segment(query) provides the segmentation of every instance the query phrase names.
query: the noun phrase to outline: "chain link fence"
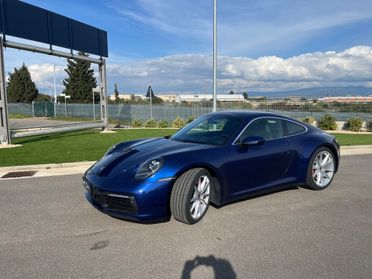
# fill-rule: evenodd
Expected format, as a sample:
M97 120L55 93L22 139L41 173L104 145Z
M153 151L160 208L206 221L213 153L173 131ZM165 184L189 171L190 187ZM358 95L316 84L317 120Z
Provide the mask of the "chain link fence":
M302 119L309 115L319 120L326 112L333 115L337 121L345 121L353 117L360 117L364 122L372 118L372 103L351 104L329 103L298 103L294 104L269 101L256 104L245 102L224 102L218 103L218 111L231 110L265 111L273 112L298 119ZM154 120L165 120L171 123L178 116L185 119L192 117L197 117L212 111L212 102L206 102L204 103L182 104L169 103L165 104L152 105L152 115ZM111 104L108 106L109 118L123 124L128 124L137 119L144 121L149 120L151 113L149 104ZM57 118L77 118L80 120L86 119L87 121L100 120L100 105L84 104L56 104L56 114ZM31 104L13 103L9 104L9 112L11 117L16 115L31 116L35 116L35 110ZM39 112L38 116L50 116L50 110L48 115L43 115Z

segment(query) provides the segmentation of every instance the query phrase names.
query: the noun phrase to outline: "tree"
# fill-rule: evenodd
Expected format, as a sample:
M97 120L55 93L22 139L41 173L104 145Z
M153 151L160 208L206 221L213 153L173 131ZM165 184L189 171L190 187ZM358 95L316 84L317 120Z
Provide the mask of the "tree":
M63 93L71 96L71 103L88 103L92 102L92 89L98 86L94 75L94 71L91 67L91 63L86 61L68 59L68 64L65 70L68 76L63 82L65 88ZM96 104L100 98L98 94L94 94L95 102ZM79 52L78 55L83 56L89 56L83 52Z
M151 84L148 88L146 96L146 98L150 98L150 94L151 94L151 98L154 98L155 96L153 91L151 87Z
M233 90L232 90L228 93L230 94L234 94Z
M243 92L243 96L246 101L248 98L248 93L247 92Z
M115 99L115 103L119 103L120 101L118 88L117 83L115 83L114 92Z
M13 103L23 102L24 103L30 103L36 99L38 95L38 90L34 82L32 81L30 73L28 69L24 63L20 69L14 68L14 72L9 74L8 82L7 87L7 94L8 102Z

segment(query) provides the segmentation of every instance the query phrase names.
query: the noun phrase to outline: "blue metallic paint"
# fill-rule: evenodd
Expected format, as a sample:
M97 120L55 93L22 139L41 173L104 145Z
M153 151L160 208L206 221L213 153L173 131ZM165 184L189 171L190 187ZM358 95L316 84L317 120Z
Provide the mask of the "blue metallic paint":
M328 146L335 155L337 166L339 161L338 150L339 146L335 141L333 136L327 134L316 128L282 116L266 113L230 112L221 112L216 114L227 114L244 119L241 126L234 133L225 145L219 146L181 142L163 138L158 138L120 143L85 173L84 179L102 191L109 193L128 195L135 198L138 211L134 213L127 213L103 208L90 199L95 206L107 214L126 219L142 221L169 219L171 213L169 207L169 199L173 184L176 178L186 171L193 168L202 167L209 171L214 180L211 198L211 202L217 205L221 205L267 190L288 185L305 184L308 165L311 157L317 148L321 146ZM301 134L266 141L263 145L251 146L244 146L233 143L242 130L253 120L260 117L273 117L291 121L306 127L307 131ZM160 170L145 180L138 180L134 178L136 170L143 162L160 157L164 159L164 164Z

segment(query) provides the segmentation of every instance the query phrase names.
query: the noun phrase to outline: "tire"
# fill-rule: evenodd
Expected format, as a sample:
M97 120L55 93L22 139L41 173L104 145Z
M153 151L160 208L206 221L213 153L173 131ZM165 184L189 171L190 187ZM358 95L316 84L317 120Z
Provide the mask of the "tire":
M170 202L170 206L171 212L175 219L186 224L194 224L200 221L208 210L209 204L209 197L211 189L211 177L208 171L202 168L196 168L187 171L180 176L179 176L174 185L171 193Z
M320 147L315 151L310 160L307 171L307 177L306 186L313 190L322 190L327 188L331 183L334 177L336 164L335 158L333 152L329 148L325 147Z

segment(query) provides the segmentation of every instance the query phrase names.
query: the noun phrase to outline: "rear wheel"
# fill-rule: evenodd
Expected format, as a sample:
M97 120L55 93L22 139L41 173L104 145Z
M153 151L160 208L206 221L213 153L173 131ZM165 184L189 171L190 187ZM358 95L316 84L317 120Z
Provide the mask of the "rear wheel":
M330 149L325 147L321 147L316 150L313 155L311 159L308 167L307 176L307 186L311 189L316 190L320 190L324 189L328 187L332 181L334 176L336 162L333 154Z
M209 199L211 187L211 180L209 172L202 168L196 168L185 172L177 179L173 187L170 200L170 209L175 219L187 224L194 224L201 220L207 211L209 204Z

